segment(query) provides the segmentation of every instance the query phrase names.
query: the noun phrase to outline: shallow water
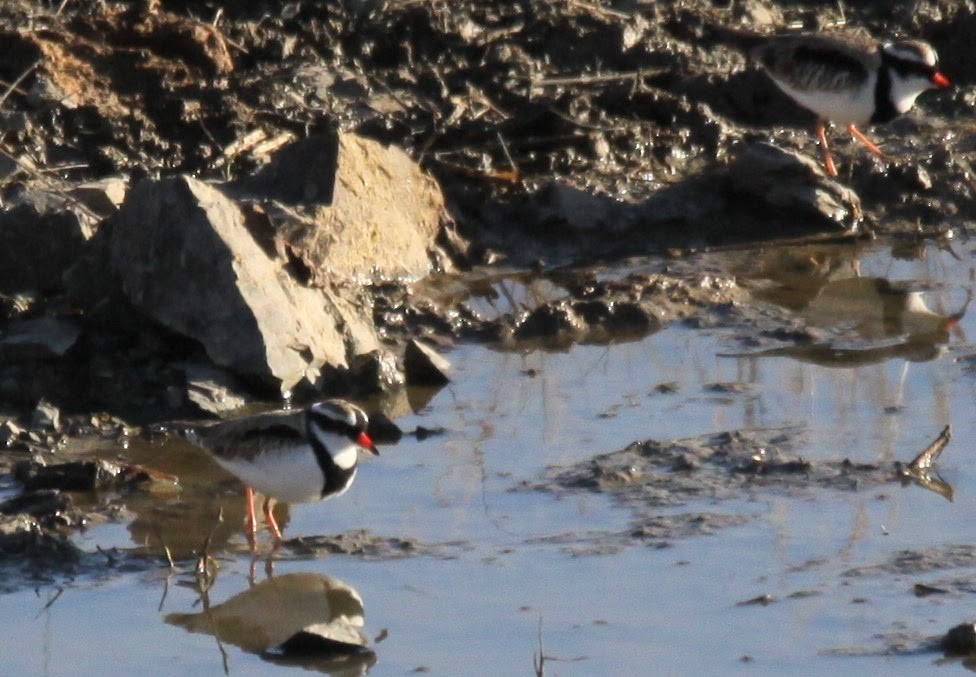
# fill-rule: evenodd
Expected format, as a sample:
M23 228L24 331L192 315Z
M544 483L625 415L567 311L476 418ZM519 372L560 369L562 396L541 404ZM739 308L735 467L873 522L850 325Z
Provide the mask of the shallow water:
M973 544L976 519L976 473L970 469L976 377L969 363L974 317L965 313L948 333L931 333L925 312L907 316L851 278L903 283L943 317L963 311L973 288L973 246L956 242L953 254L929 244L912 260L894 259L888 247L740 252L699 259L692 263L748 278L758 297L790 307L798 325L825 332L832 350L756 355L769 346L742 341L756 332L744 326L671 327L636 342L517 354L464 344L446 356L454 363L454 380L421 410L396 419L403 429L444 426L447 433L420 441L409 437L363 463L355 486L337 501L291 507L282 523L288 536L368 529L375 534L440 544L436 555L374 561L345 555L276 561L274 576L303 572L335 577L356 590L365 604L365 632L371 639L383 633L370 674L532 674L541 629L548 675L727 673L774 674L914 674L941 658L937 653L882 656L892 637L906 635L908 648L972 617L971 601L961 582L973 577L975 561L923 572L860 570L889 563L899 551ZM523 481L537 480L547 466L571 464L646 438L670 439L746 427L800 426L802 444L792 451L807 458L879 463L911 459L951 422L954 432L938 471L955 489L954 502L914 485L890 484L852 492L818 489L792 496L752 489L734 501L708 499L673 510L753 515L755 520L707 536L671 539L666 548L627 546L605 555L573 554L581 535L627 530L633 515L604 494L513 491ZM5 674L216 674L224 668L216 639L166 623L168 613L200 612L190 561L183 559L172 575L164 564L149 572L112 570L97 581L85 577L0 596L0 628L6 637ZM221 566L208 600L214 606L248 589L251 560L242 534L239 486L193 450L173 441L164 445L101 450L179 473L185 486L181 495L98 499L127 505L116 523L93 527L76 539L86 550L146 548L153 553L163 541L180 557L200 548L221 506L226 512L210 547ZM266 674L294 669L276 666L224 639L230 674ZM550 285L531 289L509 279L505 291L515 300L560 293ZM950 588L950 594L914 597L916 582ZM775 599L768 605L739 603L767 594ZM366 665L351 665L333 674L361 674ZM263 562L257 562L257 580L266 578Z

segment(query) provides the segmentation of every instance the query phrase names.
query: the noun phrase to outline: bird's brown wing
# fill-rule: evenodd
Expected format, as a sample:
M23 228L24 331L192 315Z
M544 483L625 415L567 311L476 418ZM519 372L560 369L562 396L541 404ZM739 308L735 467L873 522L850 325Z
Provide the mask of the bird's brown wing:
M880 67L880 43L865 36L841 33L806 34L771 36L763 43L753 49L751 53L773 77L783 81L795 89L827 91L841 91L862 85L868 78L871 71Z
M305 437L304 420L304 412L276 411L222 422L198 431L198 436L203 446L216 456L231 456L247 459L252 458L259 453L280 447L292 447L307 441Z

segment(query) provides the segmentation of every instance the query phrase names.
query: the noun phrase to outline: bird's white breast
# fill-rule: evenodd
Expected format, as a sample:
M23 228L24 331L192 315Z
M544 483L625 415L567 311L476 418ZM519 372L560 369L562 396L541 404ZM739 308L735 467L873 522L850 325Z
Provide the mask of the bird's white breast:
M774 80L780 89L800 105L810 110L823 119L842 124L864 125L869 122L874 113L875 105L874 101L877 73L872 71L864 82L860 86L850 89L829 90L813 89L798 89L781 80Z
M915 101L920 94L933 86L930 80L917 76L902 77L893 71L891 74L891 88L890 95L893 106L900 113L905 113L913 106Z
M214 457L218 464L243 482L263 494L288 503L314 502L322 499L324 476L312 450L306 446L272 448L254 458L244 459Z

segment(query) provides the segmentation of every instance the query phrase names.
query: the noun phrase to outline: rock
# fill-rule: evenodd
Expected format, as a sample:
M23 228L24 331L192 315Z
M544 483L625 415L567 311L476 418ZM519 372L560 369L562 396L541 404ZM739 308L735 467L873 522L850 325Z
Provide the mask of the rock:
M356 357L352 368L353 388L355 392L364 394L380 392L385 393L390 393L397 390L405 385L406 378L403 372L398 368L395 356L387 350L378 349Z
M547 220L554 219L563 226L573 231L595 232L618 229L623 217L621 203L608 197L575 187L559 181L551 181L540 192L540 218Z
M10 448L20 442L26 431L12 419L8 419L0 423L0 447L6 448Z
M204 412L220 414L240 409L248 402L243 394L244 390L241 385L232 375L225 371L205 364L193 363L186 363L183 367L186 378L186 398Z
M404 366L407 382L411 385L442 385L447 383L451 380L448 375L451 367L450 363L428 346L415 339L411 339L406 346L404 354Z
M123 468L118 464L103 460L97 461L74 461L47 466L31 461L21 461L15 467L14 475L28 492L39 492L45 490L70 491L91 491L114 487Z
M386 411L374 411L369 412L369 425L368 430L369 434L376 443L382 445L399 443L403 436L403 431L391 418Z
M35 491L31 491L15 496L0 503L0 514L9 515L27 515L43 519L52 517L57 514L69 510L73 505L69 496L53 489L44 489Z
M23 291L34 290L45 292L58 289L61 285L61 275L74 261L92 233L93 219L60 196L46 191L24 190L12 199L6 198L6 209L0 213L0 270L4 271L0 279L0 294L12 294Z
M128 189L127 183L123 178L111 177L90 182L78 184L69 190L69 194L100 216L108 216L115 213L123 203Z
M58 431L61 427L61 418L60 409L47 400L41 400L36 406L32 414L31 421L32 428L39 430L51 430Z
M964 623L951 628L941 640L941 648L948 656L967 656L976 653L976 624L970 623Z
M76 343L81 331L77 323L69 320L45 316L14 322L8 325L0 342L0 359L9 362L20 362L61 358Z
M121 280L123 291L132 304L168 328L200 342L213 362L241 374L264 379L285 392L303 381L318 387L323 365L344 369L347 365L346 340L356 343L357 353L376 348L376 340L363 310L333 292L303 287L258 245L245 225L241 209L218 190L188 176L156 181L142 181L131 190L115 222L110 244L110 264Z
M25 514L18 514L8 515L0 513L0 553L9 554L24 552L37 540L40 530L40 526L35 519Z
M557 338L564 339L574 339L585 334L587 327L586 322L578 316L569 303L565 302L557 302L540 306L527 315L517 326L515 333L515 337L520 340Z
M235 194L273 203L267 208L274 224L275 237L289 247L312 270L315 281L323 281L329 277L398 279L422 277L432 271L431 259L437 250L435 242L444 224L449 221L440 188L404 151L349 133L316 135L289 145L276 154L271 163L253 176L227 187Z
M856 225L862 217L859 197L852 190L827 176L816 161L802 154L767 143L749 144L728 167L732 192L752 210L764 206L768 209L794 219L803 219L825 223L846 229Z

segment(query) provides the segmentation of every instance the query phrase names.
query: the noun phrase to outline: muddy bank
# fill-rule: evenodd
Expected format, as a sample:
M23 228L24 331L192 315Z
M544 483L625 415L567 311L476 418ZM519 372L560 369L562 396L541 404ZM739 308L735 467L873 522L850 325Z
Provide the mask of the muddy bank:
M680 257L688 249L787 235L857 236L864 232L941 227L947 214L963 229L972 210L965 123L957 121L969 93L958 37L972 17L954 3L925 2L916 13L863 8L847 11L749 3L719 13L708 3L689 1L651 5L538 3L432 5L368 3L280 8L275 4L219 2L212 20L203 20L181 2L130 2L47 11L27 2L4 3L0 24L10 48L0 64L0 77L11 85L1 109L8 120L4 141L2 289L6 368L0 375L0 395L17 412L45 397L82 413L97 409L149 419L231 409L242 402L294 392L301 400L323 392L364 396L410 380L403 372L404 339L431 338L436 349L460 338L586 340L615 333L645 332L702 308L676 309L685 292L653 299L577 285L574 300L491 326L459 307L432 304L407 283L430 274L499 263L545 271L602 258L657 253ZM811 151L808 118L737 54L710 44L706 25L717 22L765 27L862 28L880 35L907 33L933 41L958 89L922 97L917 113L880 130L896 160L886 163L851 146L837 149L847 170L838 181L825 177ZM663 286L707 287L714 282L690 271ZM45 327L29 323L42 317L59 320Z

